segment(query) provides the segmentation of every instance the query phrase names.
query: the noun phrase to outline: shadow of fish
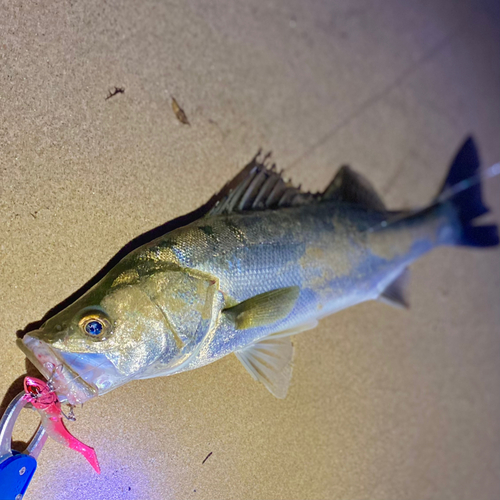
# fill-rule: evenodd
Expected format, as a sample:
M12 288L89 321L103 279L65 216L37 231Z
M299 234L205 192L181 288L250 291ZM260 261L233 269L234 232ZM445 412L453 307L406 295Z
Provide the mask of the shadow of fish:
M498 244L497 226L491 225L474 225L473 220L488 211L482 202L478 175L479 159L473 140L468 139L455 157L447 177L434 202L424 210L389 212L367 180L343 166L323 193L306 193L283 180L282 176L257 157L223 188L210 211L194 222L169 232L129 253L103 278L79 299L18 342L19 346L46 378L50 377L59 397L75 404L105 393L129 381L173 374L201 367L231 353L235 354L251 375L279 398L285 397L291 377L293 349L290 336L315 327L322 317L367 300L381 300L400 307L408 306L404 291L410 263L439 245L493 246Z

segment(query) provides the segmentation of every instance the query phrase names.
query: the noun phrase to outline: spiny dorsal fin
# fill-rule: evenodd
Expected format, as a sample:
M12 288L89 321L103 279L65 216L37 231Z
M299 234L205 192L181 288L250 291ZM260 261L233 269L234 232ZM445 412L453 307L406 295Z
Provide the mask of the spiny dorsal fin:
M407 297L407 290L410 273L407 266L386 288L379 296L378 300L397 308L402 308L409 309L409 303Z
M322 195L322 200L336 201L360 205L370 210L384 212L386 211L385 205L368 180L360 174L353 171L350 166L342 166Z
M277 172L274 163L270 167L267 163L271 153L264 156L261 161L259 152L247 166L235 177L216 195L218 200L213 208L208 212L208 216L253 210L277 209L277 208L297 206L309 203L315 200L319 200L319 196L302 192L299 187L294 187L290 181L285 181L282 176L282 172Z

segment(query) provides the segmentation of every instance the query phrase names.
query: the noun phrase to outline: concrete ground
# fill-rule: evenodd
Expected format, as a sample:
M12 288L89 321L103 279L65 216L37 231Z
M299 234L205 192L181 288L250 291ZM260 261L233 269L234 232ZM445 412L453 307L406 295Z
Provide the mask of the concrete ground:
M433 197L455 151L467 134L475 134L486 167L500 160L500 10L496 1L425 0L420 2L351 0L142 1L30 2L3 0L0 21L0 386L4 406L18 391L27 364L15 344L16 334L76 291L133 237L198 207L249 161L259 147L273 150L274 158L295 182L313 190L324 188L340 164L348 163L371 179L390 207L422 206ZM161 379L133 382L76 410L78 421L70 426L73 433L97 450L103 473L98 477L78 454L54 442L47 443L26 500L154 499L500 499L500 252L448 248L439 250L412 266L411 311L399 311L379 303L368 303L328 317L314 330L297 337L293 379L287 399L278 401L251 379L233 355L194 372ZM495 220L500 221L500 181L497 177L484 187ZM27 440L36 423L35 415L25 411L16 430L16 440ZM182 124L171 109L172 96L184 111L191 125ZM108 99L115 87L125 89Z

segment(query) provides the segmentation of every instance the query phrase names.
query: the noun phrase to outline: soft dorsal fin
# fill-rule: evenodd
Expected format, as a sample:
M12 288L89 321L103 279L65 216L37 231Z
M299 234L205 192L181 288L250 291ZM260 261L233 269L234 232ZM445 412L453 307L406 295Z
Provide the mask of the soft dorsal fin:
M369 181L360 174L353 171L350 166L342 166L322 195L322 200L336 201L360 205L370 210L384 212L386 211L385 205Z
M409 303L407 297L407 290L410 273L408 268L406 267L386 288L380 295L378 299L380 301L395 307L409 309Z
M270 167L267 163L270 153L260 161L260 151L247 166L229 182L225 186L216 196L217 200L212 209L208 212L208 216L253 210L273 209L303 205L319 199L318 195L302 192L299 187L294 187L290 181L285 181L282 176L282 172L277 172L274 163Z
M269 325L279 320L284 318L290 313L298 298L300 291L299 286L293 286L274 290L252 297L230 308L224 310L224 314L233 321L237 330L243 330L256 327Z

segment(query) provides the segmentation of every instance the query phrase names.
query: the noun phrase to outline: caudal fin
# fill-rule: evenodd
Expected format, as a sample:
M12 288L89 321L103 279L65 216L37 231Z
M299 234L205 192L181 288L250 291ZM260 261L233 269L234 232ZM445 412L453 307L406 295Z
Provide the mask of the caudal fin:
M480 177L478 177L480 164L478 152L474 140L470 136L465 142L454 159L437 199L450 202L456 211L461 226L460 233L457 237L456 243L460 245L480 247L494 246L499 244L498 229L496 225L473 225L473 220L489 211L482 201Z

